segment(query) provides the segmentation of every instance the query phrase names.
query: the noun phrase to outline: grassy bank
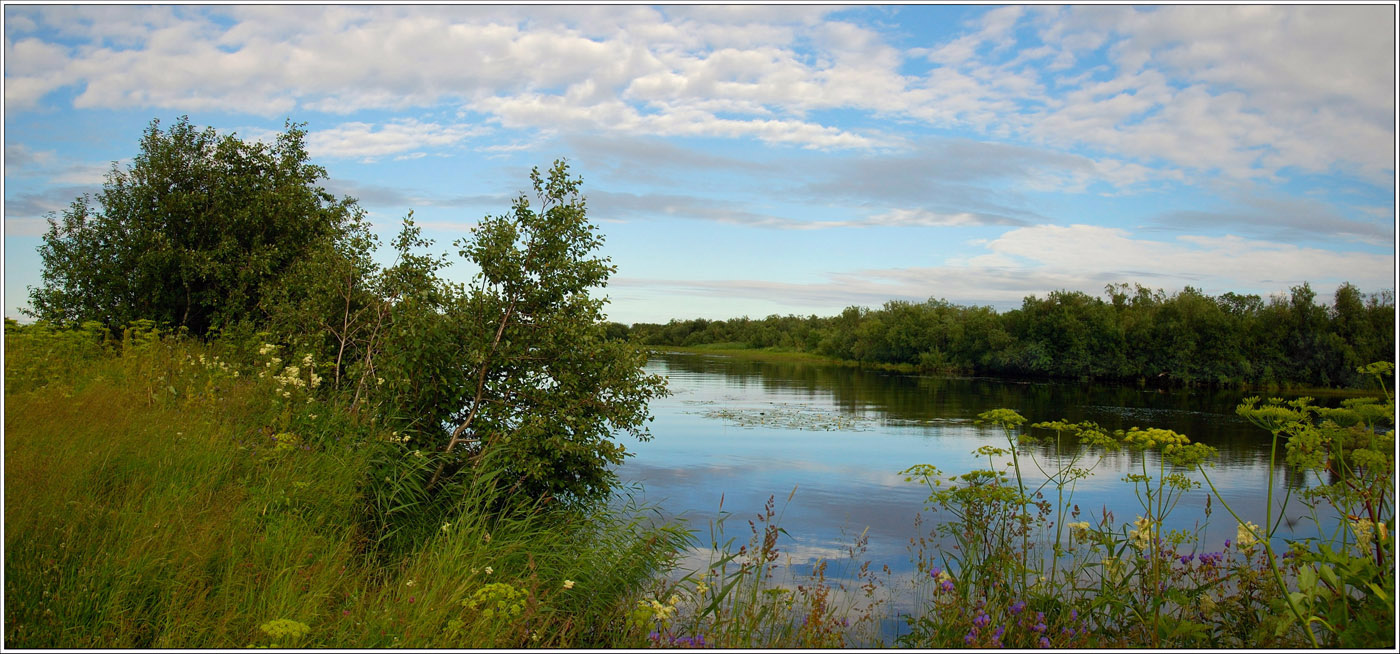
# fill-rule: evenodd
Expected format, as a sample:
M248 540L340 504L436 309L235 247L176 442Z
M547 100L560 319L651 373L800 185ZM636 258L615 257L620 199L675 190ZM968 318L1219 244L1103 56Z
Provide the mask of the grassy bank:
M653 352L676 352L694 354L710 354L757 361L794 362L806 362L898 372L911 374L917 372L916 367L910 364L871 363L840 359L812 353L774 347L760 348L751 348L741 343L719 343L690 346L650 346Z
M916 365L904 363L897 364L859 361L835 358L812 353L774 347L751 348L742 343L733 342L688 346L650 346L652 352L676 352L692 354L709 354L746 360L780 362L804 362L894 372L904 374L939 374L919 370ZM1375 390L1358 388L1323 388L1306 386L1237 384L1231 387L1244 391L1273 392L1283 392L1321 397L1351 398L1375 395ZM1129 383L1107 380L1099 382L1104 384Z
M509 503L480 486L429 526L400 520L395 527L424 534L411 546L393 552L369 547L378 534L366 524L374 502L387 503L389 512L407 510L384 492L374 498L370 475L385 468L384 458L414 455L368 419L312 397L283 397L220 347L139 336L106 345L99 333L17 334L7 330L5 431L6 647L101 647L218 648L263 645L337 647L613 646L646 638L621 628L639 596L688 536L672 527L651 527L636 507L588 512L538 512L528 503Z

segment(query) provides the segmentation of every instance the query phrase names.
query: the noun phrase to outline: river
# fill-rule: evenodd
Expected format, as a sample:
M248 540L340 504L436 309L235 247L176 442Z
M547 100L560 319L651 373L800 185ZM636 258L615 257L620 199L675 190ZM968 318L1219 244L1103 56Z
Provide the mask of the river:
M883 571L892 606L909 609L903 591L914 571L910 540L928 536L941 514L922 512L928 491L900 473L914 464L931 464L952 475L986 465L971 453L982 445L1007 446L1001 428L975 423L978 413L997 408L1013 408L1032 422L1055 420L1093 421L1110 430L1135 426L1171 429L1219 450L1209 476L1231 507L1246 519L1262 524L1269 477L1270 435L1234 413L1245 391L1188 389L1165 390L1101 384L920 376L804 362L764 362L714 355L659 352L647 363L647 371L666 376L672 395L651 403L653 440L625 443L633 455L617 471L623 483L641 485L641 499L657 504L665 516L687 519L702 544L682 563L682 572L705 567L708 559L710 525L723 511L734 515L725 523L735 548L749 540L749 522L774 496L784 532L777 545L790 573L800 577L818 560L850 562L850 547L863 532L868 538L857 558ZM1088 478L1077 482L1072 500L1084 511L1080 520L1096 521L1108 510L1121 527L1145 512L1124 475L1141 471L1142 453L1125 451L1104 456ZM1199 552L1220 551L1237 526L1216 500L1209 520L1204 513L1209 487L1187 493L1165 522L1166 529L1201 529ZM1275 501L1311 482L1279 466L1274 469ZM1275 541L1317 534L1305 518L1279 530ZM1026 481L1033 488L1046 478L1023 458ZM855 565L829 567L828 577L854 576ZM1305 514L1295 495L1286 514L1291 522ZM1054 460L1053 447L1037 446L1041 464ZM1156 475L1157 458L1148 454L1148 473Z

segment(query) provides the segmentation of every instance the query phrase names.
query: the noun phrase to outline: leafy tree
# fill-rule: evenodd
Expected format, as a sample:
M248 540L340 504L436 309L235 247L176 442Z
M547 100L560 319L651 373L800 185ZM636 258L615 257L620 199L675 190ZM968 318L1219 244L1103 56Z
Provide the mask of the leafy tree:
M316 183L326 175L324 169L309 163L302 126L290 122L272 145L244 141L233 135L219 137L212 127L199 131L183 116L165 132L154 119L141 139L141 151L124 171L114 164L99 195L78 197L60 218L51 217L39 251L43 267L40 287L30 289L31 317L67 325L93 319L114 328L140 318L187 328L196 334L246 319L258 319L265 288L326 239L333 239L361 213L351 199L336 200Z
M457 240L458 253L481 271L466 286L442 282L435 273L444 263L409 252L427 244L410 225L396 242L402 263L387 272L404 277L387 285L398 290L379 353L374 354L376 386L380 377L390 411L417 436L413 442L435 449L440 460L427 484L430 488L461 470L487 470L528 496L569 502L596 500L611 491L615 477L610 468L623 461L626 449L612 438L615 431L649 439L647 401L664 393L664 378L643 372L647 354L631 341L611 337L603 310L607 300L591 294L605 286L615 267L596 253L604 239L588 220L578 178L569 177L567 164L560 160L545 174L531 171L537 205L522 193L508 214L483 219L468 238Z

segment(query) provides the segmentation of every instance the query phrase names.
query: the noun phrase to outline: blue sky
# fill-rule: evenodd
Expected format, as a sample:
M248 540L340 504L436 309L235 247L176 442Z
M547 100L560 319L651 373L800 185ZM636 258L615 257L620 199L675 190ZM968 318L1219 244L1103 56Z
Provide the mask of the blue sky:
M386 243L410 208L442 251L483 216L503 213L528 184L528 170L566 156L583 179L591 216L607 236L604 252L619 268L607 290L610 318L624 322L839 312L845 306L933 298L1014 309L1024 296L1068 288L1099 295L1107 283L1273 294L1308 280L1325 301L1343 280L1370 292L1395 288L1395 6L508 6L4 6L4 315L16 318L40 272L36 253L46 216L100 185L111 164L126 165L151 118L168 125L179 116L251 139L270 139L288 119L306 123L312 158L328 170L327 189L358 198ZM449 274L466 280L474 270L462 263Z

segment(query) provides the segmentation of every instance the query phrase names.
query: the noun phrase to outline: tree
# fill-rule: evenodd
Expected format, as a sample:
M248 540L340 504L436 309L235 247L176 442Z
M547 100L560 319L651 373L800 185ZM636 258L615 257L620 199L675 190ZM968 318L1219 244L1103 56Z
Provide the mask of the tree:
M611 438L616 430L646 441L649 400L665 393L663 378L643 372L647 353L630 341L610 339L603 309L607 300L590 294L604 287L616 267L595 253L604 240L587 218L579 179L570 177L565 161L557 161L544 177L536 168L531 175L538 206L521 194L508 214L482 219L470 237L456 242L460 255L481 269L467 287L438 283L439 291L405 299L397 306L381 362L386 388L397 394L400 418L415 420L418 430L443 458L428 486L459 469L485 467L508 478L521 493L567 501L589 501L605 496L614 487L611 467L623 461L626 449Z
M309 163L302 126L290 122L272 145L218 136L212 127L197 131L184 116L165 132L154 119L143 135L140 152L124 171L114 164L99 195L77 198L59 219L52 216L39 250L43 266L40 288L30 288L31 317L67 325L93 319L113 328L143 318L205 334L208 330L248 319L261 320L260 306L266 287L323 241L335 238L362 213L352 199L336 200L316 183L326 175L324 169Z

